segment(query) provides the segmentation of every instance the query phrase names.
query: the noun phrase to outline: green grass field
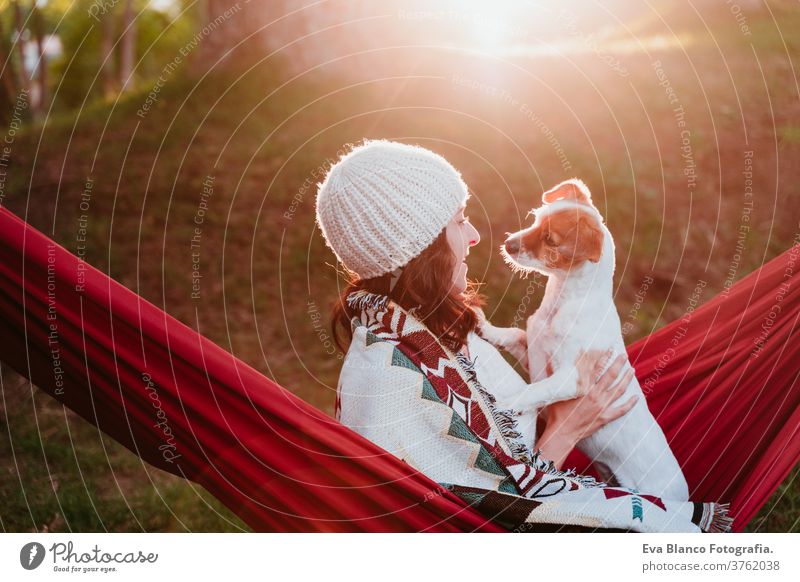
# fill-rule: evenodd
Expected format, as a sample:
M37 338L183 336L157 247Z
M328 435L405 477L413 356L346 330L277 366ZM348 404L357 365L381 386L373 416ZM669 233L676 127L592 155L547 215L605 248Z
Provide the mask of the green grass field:
M412 141L439 151L461 170L473 193L468 212L484 240L470 255L470 276L483 282L493 322L511 324L526 293L533 293L527 313L538 304L542 289L512 275L496 252L505 232L519 229L543 189L575 175L589 183L617 244L616 304L627 313L645 274L655 279L628 339L643 337L684 313L686 298L699 279L709 281L703 301L722 289L734 257L743 204L744 161L751 151L758 194L736 281L787 248L798 231L800 135L798 100L791 81L791 65L800 55L798 35L780 39L768 14L751 21L752 37L744 38L721 16L712 35L702 26L674 21L682 45L633 51L622 56L628 76L624 77L591 54L578 54L563 62L544 57L505 60L450 51L411 50L385 55L380 75L356 71L347 83L322 75L290 79L278 62L265 62L240 77L209 76L200 83L180 76L171 78L144 119L136 114L151 88L146 84L117 103L94 101L81 112L63 113L25 129L16 139L5 205L74 252L80 214L88 215L88 261L207 336L305 400L331 414L340 362L316 324L315 311L326 317L341 280L314 224L315 185L344 143L380 137ZM233 531L247 528L204 491L148 465L3 367L1 521L5 531ZM750 526L748 531L800 531L800 484L794 471ZM204 215L200 248L200 299L192 299L192 235L198 211ZM663 77L684 110L696 181L687 176L681 131ZM785 31L800 27L797 10L776 15ZM88 180L93 181L88 212L79 207ZM203 182L213 176L213 196L203 201ZM637 33L647 39L648 22Z

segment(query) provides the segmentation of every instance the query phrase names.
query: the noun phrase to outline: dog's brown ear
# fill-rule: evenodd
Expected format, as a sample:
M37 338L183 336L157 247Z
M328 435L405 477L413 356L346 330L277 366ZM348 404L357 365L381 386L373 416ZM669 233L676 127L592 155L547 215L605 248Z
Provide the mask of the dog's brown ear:
M604 237L603 231L598 225L595 220L589 217L581 216L578 221L578 231L575 255L595 263L599 262L602 252Z
M546 192L542 196L543 203L551 203L561 199L568 200L573 200L585 204L592 205L591 195L589 190L585 183L577 178L574 178L563 182Z

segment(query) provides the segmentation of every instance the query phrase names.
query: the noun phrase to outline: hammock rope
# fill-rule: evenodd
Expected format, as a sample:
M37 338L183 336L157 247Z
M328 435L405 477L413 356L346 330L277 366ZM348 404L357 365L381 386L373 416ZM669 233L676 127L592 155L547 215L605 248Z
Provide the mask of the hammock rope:
M0 338L3 362L155 467L199 483L256 531L505 531L446 489L316 409L182 323L68 252L4 208L0 208ZM683 318L630 346L628 351L651 408L684 469L694 500L730 501L735 531L741 531L800 459L800 343L798 339L800 245L797 245ZM592 472L585 458L574 451L564 466Z

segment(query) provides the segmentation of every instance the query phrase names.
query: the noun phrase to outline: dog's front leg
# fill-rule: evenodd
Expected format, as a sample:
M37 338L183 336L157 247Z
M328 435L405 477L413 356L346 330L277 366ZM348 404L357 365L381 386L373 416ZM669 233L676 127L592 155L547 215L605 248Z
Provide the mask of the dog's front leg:
M502 335L503 340L499 343L495 345L507 351L521 364L526 371L528 370L528 357L527 334L521 329L512 327L510 328L493 328Z
M488 322L482 310L476 309L479 318L478 329L479 335L489 343L496 347L507 351L516 359L521 363L526 370L528 369L527 334L522 329L514 327L509 327L505 328L497 327Z
M529 373L531 383L535 383L543 380L547 378L549 374L548 367L548 355L543 346L548 345L552 342L547 341L547 332L544 320L539 311L531 315L528 319L526 327L526 337L532 348L527 351L527 364L526 368Z
M512 409L523 412L537 411L555 402L572 399L578 397L578 382L579 378L577 368L573 367L563 367L557 372L550 376L529 384L525 390L512 396L498 398L497 403L501 408Z

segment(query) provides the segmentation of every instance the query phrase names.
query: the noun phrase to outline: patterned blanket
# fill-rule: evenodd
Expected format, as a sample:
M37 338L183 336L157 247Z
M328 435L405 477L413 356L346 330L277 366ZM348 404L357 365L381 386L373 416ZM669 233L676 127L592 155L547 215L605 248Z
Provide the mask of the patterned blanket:
M337 396L337 419L423 472L486 515L514 531L539 531L568 526L650 532L722 532L730 529L727 504L671 501L625 488L610 486L570 470L561 471L519 440L512 411L499 410L492 395L482 387L467 356L452 353L410 312L383 296L358 291L350 295L347 303L361 315L353 318L353 340L344 363Z

